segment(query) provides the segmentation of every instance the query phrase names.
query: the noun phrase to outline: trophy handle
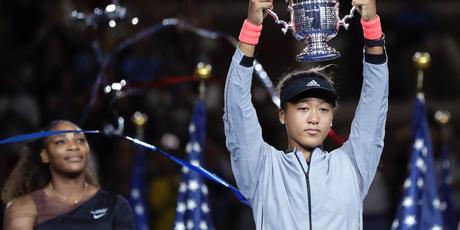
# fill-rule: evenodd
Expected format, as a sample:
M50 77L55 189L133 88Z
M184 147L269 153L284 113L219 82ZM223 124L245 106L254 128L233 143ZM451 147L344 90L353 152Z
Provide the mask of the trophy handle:
M348 29L349 25L350 24L345 21L349 19L350 19L354 16L354 12L357 10L356 6L353 6L350 10L349 14L345 16L341 19L337 16L339 20L339 26L342 26L346 29Z
M275 22L275 23L279 24L283 26L282 31L285 35L290 28L292 31L292 26L291 24L286 22L287 21L280 20L278 16L273 10L269 9L265 9L268 14L274 18Z

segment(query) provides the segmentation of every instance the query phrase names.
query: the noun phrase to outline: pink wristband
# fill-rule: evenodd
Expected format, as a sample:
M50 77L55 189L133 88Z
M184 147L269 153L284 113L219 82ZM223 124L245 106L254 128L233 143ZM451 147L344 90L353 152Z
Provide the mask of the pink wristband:
M254 45L258 44L259 39L262 29L262 25L257 26L252 24L246 19L244 22L239 35L239 41L249 44Z
M377 14L376 16L373 20L369 21L365 21L362 17L361 19L361 23L363 31L364 37L365 38L369 40L376 40L381 38L382 34L382 30L379 16Z

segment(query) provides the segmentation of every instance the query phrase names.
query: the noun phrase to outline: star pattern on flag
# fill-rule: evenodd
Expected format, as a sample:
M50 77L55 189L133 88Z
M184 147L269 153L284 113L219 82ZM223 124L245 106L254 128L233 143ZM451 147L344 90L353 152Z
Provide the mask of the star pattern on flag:
M199 187L199 185L197 181L196 180L193 180L189 181L189 187L188 185L189 190L193 192L194 191L196 191Z
M424 180L421 178L417 179L417 183L416 181L417 187L419 187L421 190L423 188L424 184Z
M145 196L143 192L145 189L145 154L143 148L138 148L135 155L134 164L131 176L130 183L130 191L129 195L128 200L131 205L133 209L134 218L135 222L136 230L149 230L148 224L147 211L146 209Z
M210 210L207 204L205 203L204 202L201 206L201 208L202 212L207 213L210 211Z
M207 230L208 228L207 223L205 221L201 221L199 227L199 228L203 230Z
M404 189L405 189L409 188L412 184L410 180L411 179L406 179L404 183Z
M391 227L393 230L407 230L411 229L432 230L442 229L443 223L441 210L443 206L436 189L435 172L431 141L425 105L423 100L418 97L415 103L413 127L413 132L414 138L410 162L409 163L407 179L404 182L404 194L397 212L397 215Z
M174 230L186 230L185 224L182 222L176 222L174 228Z
M449 156L449 149L447 143L444 143L441 150L441 182L439 188L440 200L440 209L442 212L444 224L444 230L457 230L458 220L456 210L452 198L452 190L451 186L452 178L450 172L451 164Z
M186 211L187 210L187 206L182 202L179 202L176 208L176 211L180 213L182 213Z
M403 200L402 205L405 207L410 207L415 204L414 203L414 202L412 198L411 197L407 197Z
M415 216L411 215L407 216L404 220L404 224L410 227L416 224L416 220Z
M174 230L203 230L214 229L214 227L211 219L210 210L208 203L208 189L201 176L185 167L182 167L181 181L179 185L176 211L176 215L174 223ZM192 121L189 127L189 132L190 138L185 148L189 163L194 166L200 167L203 156L205 131L205 123L206 111L204 101L199 101L196 105L192 117Z
M424 160L421 158L419 158L417 159L415 164L418 169L424 173L426 170L426 166Z

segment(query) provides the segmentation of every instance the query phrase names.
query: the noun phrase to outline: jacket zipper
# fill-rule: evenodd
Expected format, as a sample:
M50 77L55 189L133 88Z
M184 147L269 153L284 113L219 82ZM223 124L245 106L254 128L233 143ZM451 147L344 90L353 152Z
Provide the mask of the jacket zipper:
M264 218L263 211L263 207L262 205L262 210L261 211L262 215L261 218L261 222L260 227L261 225L261 230L263 230L263 216Z
M305 174L306 178L307 188L308 204L309 214L309 229L312 230L312 216L311 199L311 194L310 183L309 176L310 168L311 158L313 151L310 155L310 160L307 161L308 169L307 168L307 173Z
M311 193L309 176L310 168L311 168L310 165L313 152L312 151L308 160L306 160L306 161L308 168L306 173L305 170L298 157L297 154L294 154L296 157L304 173L306 179L307 193L308 206L309 230L312 230L312 216L311 211L312 213L311 202Z

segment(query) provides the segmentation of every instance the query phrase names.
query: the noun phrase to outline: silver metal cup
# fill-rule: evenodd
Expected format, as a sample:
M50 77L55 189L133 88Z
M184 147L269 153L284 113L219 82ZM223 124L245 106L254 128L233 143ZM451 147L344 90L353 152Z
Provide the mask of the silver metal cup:
M267 13L272 16L277 24L281 24L283 26L282 30L285 34L289 30L291 30L293 35L297 40L302 41L306 44L306 46L301 53L296 56L296 61L306 61L306 62L331 60L340 57L340 53L326 43L336 36L340 26L342 26L347 29L349 25L345 20L352 18L356 8L352 7L349 14L342 19L339 18L339 4L338 0L286 0L288 3L288 10L290 13L290 22L288 23L279 19L276 13L270 9L266 9Z

